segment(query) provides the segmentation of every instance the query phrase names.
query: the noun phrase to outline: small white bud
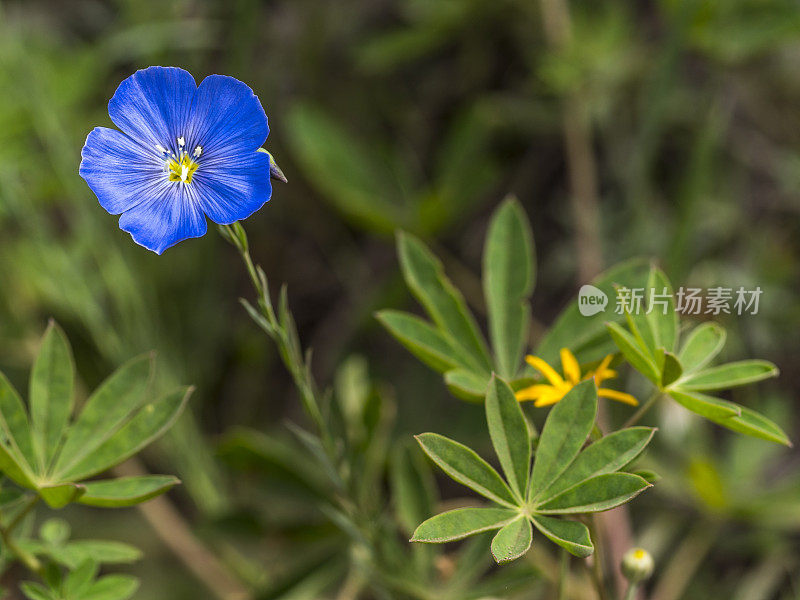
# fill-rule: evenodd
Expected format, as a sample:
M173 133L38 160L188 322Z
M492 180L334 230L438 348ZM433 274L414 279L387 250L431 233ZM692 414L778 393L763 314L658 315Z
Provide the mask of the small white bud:
M193 154L195 158L197 158L201 156L202 152L202 148L199 144L194 150Z
M654 568L654 561L650 553L641 548L632 548L623 555L621 563L621 571L631 583L635 583L643 581L647 579L652 575Z
M180 148L183 148L185 145L185 140L183 136L181 136L177 138L177 141Z

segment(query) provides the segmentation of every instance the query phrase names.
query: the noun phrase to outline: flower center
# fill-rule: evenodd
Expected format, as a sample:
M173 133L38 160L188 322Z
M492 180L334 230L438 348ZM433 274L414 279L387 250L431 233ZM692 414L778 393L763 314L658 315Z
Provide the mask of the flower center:
M159 144L156 145L156 150L161 154L164 159L169 181L190 184L193 176L199 166L197 160L201 155L203 150L200 145L196 146L191 155L185 150L185 137L181 136L177 138L178 153L171 152Z
M192 182L192 178L199 165L188 154L182 153L179 159L174 158L170 158L168 162L169 176L168 174L169 181L178 182L189 184Z

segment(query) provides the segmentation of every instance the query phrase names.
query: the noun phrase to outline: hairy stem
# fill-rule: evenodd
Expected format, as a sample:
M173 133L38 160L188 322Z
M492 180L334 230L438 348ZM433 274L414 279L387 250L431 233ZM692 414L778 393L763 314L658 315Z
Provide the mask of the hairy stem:
M622 428L628 428L638 423L641 419L663 395L661 390L656 389L647 401L639 407L635 413L626 421Z

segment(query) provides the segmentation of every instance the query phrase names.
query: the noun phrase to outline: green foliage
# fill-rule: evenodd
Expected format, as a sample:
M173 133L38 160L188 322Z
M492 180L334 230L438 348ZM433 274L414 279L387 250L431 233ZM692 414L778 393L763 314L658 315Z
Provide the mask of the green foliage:
M0 374L0 403L4 438L0 443L4 473L20 486L35 491L51 508L60 508L73 502L112 507L136 504L166 491L178 482L175 478L165 477L124 478L98 482L81 483L86 479L119 464L162 435L179 416L191 392L191 388L182 388L152 403L143 404L153 356L139 357L125 365L107 379L88 400L72 421L74 369L69 344L60 328L52 321L45 335L31 375L30 418L17 392L4 377Z
M655 267L651 269L643 306L626 306L627 330L615 323L608 323L607 328L618 349L629 363L652 382L662 392L668 395L685 408L733 431L781 444L792 445L788 437L779 426L766 417L748 408L721 398L707 395L702 392L728 389L778 376L778 368L766 360L744 360L713 367L706 366L723 348L726 335L723 327L712 323L701 324L690 333L676 355L674 351L678 346L678 317L673 301L669 301L662 307L656 308L650 292L672 296L672 287L664 273Z
M597 393L594 381L585 381L576 386L551 410L540 436L530 477L530 485L526 485L532 453L527 422L512 391L502 379L492 376L485 406L492 443L507 479L508 485L492 467L466 446L436 434L416 436L423 450L450 477L497 504L503 508L462 508L443 513L426 520L414 532L412 541L434 543L451 541L489 530L499 530L491 544L492 555L498 563L509 562L525 554L531 545L533 526L554 542L576 556L585 557L592 553L593 547L587 527L581 522L553 518L549 515L570 515L604 511L629 501L651 485L639 475L618 471L637 457L651 439L654 430L641 427L624 429L601 438L582 450L594 426L597 409Z

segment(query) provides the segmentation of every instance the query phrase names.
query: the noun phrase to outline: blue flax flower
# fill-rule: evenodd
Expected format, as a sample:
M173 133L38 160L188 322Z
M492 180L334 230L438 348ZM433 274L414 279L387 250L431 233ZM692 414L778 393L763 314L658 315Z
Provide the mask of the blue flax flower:
M91 131L83 148L80 174L98 198L102 207L111 214L120 215L119 227L131 235L135 242L159 254L184 239L203 236L207 230L206 217L219 224L229 224L248 217L271 198L270 155L260 149L269 133L266 115L259 100L247 85L231 77L219 75L208 76L197 86L190 72L174 67L151 67L136 72L121 83L109 103L109 115L120 131L99 126Z

